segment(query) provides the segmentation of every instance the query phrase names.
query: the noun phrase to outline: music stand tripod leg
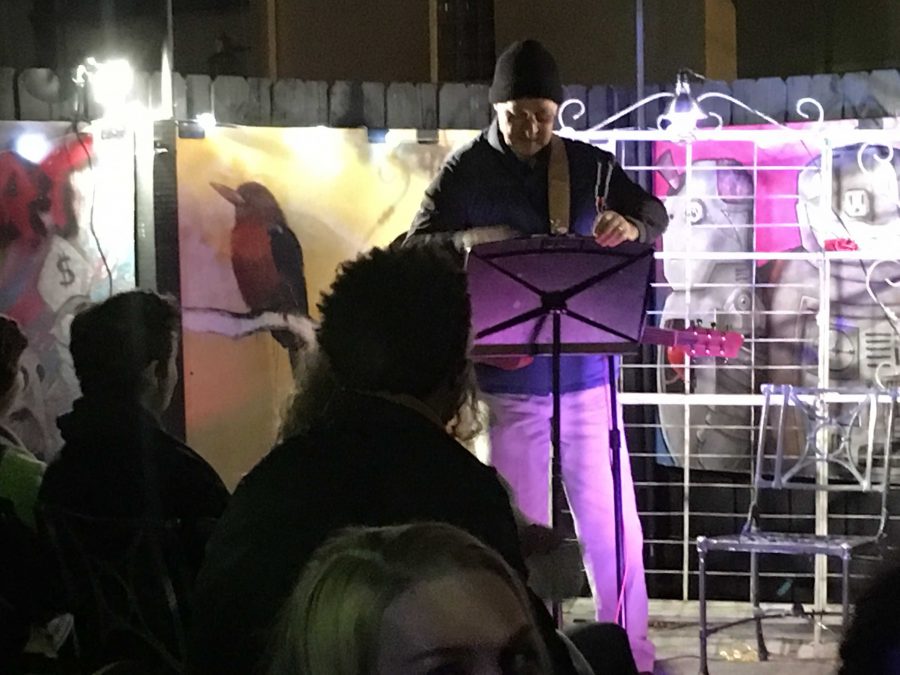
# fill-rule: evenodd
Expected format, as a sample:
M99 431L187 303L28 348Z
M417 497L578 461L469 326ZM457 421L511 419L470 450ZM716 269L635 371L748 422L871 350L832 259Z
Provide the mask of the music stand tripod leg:
M555 310L552 314L553 337L552 352L552 403L551 426L551 527L558 532L561 524L564 494L562 478L561 449L561 407L560 382L561 360L561 313ZM560 601L554 600L552 604L552 613L554 620L559 628L563 627L562 607Z
M609 423L610 435L609 441L611 472L613 488L616 565L616 596L617 602L616 623L626 629L626 599L624 590L625 578L625 562L623 512L623 501L621 477L621 438L618 417L617 393L615 378L615 357L611 354L607 356L608 372L609 404L610 421Z

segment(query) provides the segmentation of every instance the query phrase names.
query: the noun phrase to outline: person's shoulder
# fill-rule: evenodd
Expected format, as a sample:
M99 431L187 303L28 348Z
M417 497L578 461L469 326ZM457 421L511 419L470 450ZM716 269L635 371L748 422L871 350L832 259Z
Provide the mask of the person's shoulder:
M69 460L64 448L48 463L43 473L37 499L40 502L54 504L65 500L77 480L81 478L77 465L73 466Z
M567 153L573 157L587 159L606 161L610 161L614 160L614 156L610 153L590 143L575 139L565 137L561 137L564 141Z
M476 455L447 433L435 427L433 433L421 434L419 438L414 439L417 443L417 447L427 447L429 451L412 453L407 457L412 458L420 463L429 471L439 476L444 476L452 480L462 480L470 485L473 481L490 483L496 480L496 474L494 470L480 461Z
M316 471L316 467L327 459L320 450L319 445L307 434L302 434L280 441L241 479L235 491L233 499L244 499L278 493L284 496L301 497L297 493Z
M475 137L466 143L452 151L448 156L444 163L444 170L465 170L476 164L479 164L492 153L497 151L490 145L486 130L481 132Z
M35 455L19 444L0 439L0 469L7 467L14 467L18 470L26 471L30 473L36 472L43 473L46 468L46 463L37 458Z
M215 471L208 461L196 451L185 443L166 432L160 429L157 435L157 446L156 451L174 459L181 465L197 472L207 473Z

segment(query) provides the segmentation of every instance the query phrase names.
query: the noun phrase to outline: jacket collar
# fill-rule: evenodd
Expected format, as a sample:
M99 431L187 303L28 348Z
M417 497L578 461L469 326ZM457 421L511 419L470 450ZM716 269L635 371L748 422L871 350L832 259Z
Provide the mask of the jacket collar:
M490 146L499 152L506 153L507 149L505 144L502 140L499 130L498 118L495 116L491 123L485 132L487 140Z

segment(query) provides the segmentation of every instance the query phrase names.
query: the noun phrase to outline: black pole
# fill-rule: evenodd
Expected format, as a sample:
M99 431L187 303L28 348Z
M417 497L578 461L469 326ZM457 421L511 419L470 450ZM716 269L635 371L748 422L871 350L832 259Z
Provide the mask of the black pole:
M561 449L561 414L560 391L561 349L561 312L554 309L553 315L552 374L552 405L551 428L551 526L556 532L560 532L560 524L563 507L564 494L563 490L560 447ZM554 602L552 608L552 615L558 627L562 628L563 620L560 602Z
M625 628L626 624L626 607L624 591L624 537L621 474L621 437L618 421L617 398L615 375L615 357L611 354L607 356L608 370L609 404L610 412L610 435L611 469L613 488L616 557L617 603L616 623Z

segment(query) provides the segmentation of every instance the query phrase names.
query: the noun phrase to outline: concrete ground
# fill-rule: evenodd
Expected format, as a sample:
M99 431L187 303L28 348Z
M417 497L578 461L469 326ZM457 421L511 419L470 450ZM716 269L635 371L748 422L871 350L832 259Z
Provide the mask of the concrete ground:
M834 673L839 639L839 617L828 617L828 621L820 626L818 645L814 640L815 634L813 623L802 618L772 619L764 623L764 632L771 659L766 662L759 662L753 622L727 629L711 637L709 645L709 670L712 675L747 675L788 672L792 675L820 675ZM696 602L663 601L651 600L650 607L651 622L650 633L657 650L657 673L668 675L695 675L699 671L698 607ZM749 605L729 602L710 602L708 608L709 622L714 625L750 616ZM567 621L589 620L594 616L590 599L579 599L566 604L563 611Z

